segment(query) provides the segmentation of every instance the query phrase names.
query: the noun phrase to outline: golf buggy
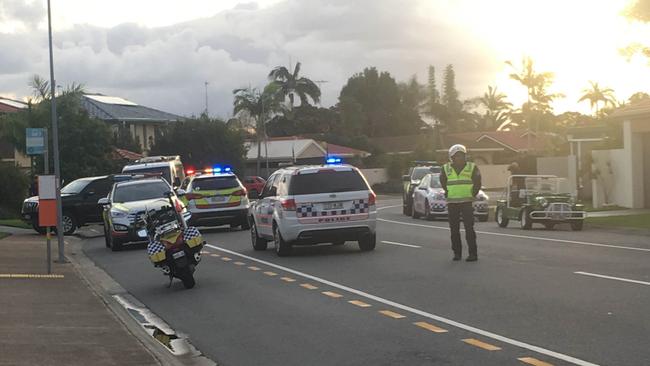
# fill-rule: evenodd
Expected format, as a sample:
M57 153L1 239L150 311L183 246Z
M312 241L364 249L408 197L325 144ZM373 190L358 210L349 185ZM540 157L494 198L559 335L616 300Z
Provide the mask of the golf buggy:
M582 230L586 213L582 204L578 204L569 192L569 187L566 180L552 175L513 175L508 178L504 197L498 201L495 215L497 224L501 227L506 227L510 220L518 220L522 229L529 230L534 223L540 223L550 230L557 224L569 223L573 231Z

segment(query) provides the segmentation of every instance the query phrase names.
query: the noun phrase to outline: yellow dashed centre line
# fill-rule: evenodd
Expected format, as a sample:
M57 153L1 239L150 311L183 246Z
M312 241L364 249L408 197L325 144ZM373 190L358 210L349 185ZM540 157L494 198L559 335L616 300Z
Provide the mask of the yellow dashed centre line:
M201 251L201 255L202 254L206 255L212 253L208 251Z
M383 311L379 311L379 313L392 318L397 319L405 318L405 316L395 312L387 310L381 310Z
M221 259L224 261L231 261L232 259L228 257L222 257Z
M366 303L358 300L350 300L352 301L347 301L352 304L363 308L367 307L371 307L372 305Z
M241 266L245 265L245 264L244 262L240 262L238 261L233 263L236 265Z
M501 348L472 338L469 339L463 339L462 341L466 343L486 350L491 351L501 350Z
M269 271L263 273L266 275L271 276L276 276L277 274L277 273Z
M247 267L251 270L255 271L259 271L260 269L259 267L251 266Z
M213 257L220 257L220 255L218 254L209 254Z
M308 283L304 283L300 285L301 287L311 290L318 289L318 287L310 284Z
M444 333L448 332L446 329L440 328L429 323L425 322L416 322L412 324L435 333Z
M64 278L64 275L52 274L0 274L0 278L21 279L60 279Z
M517 359L525 363L536 366L553 366L552 364L530 357L523 357Z
M329 291L325 291L321 293L323 294L330 297L335 298L339 298L343 297L343 295L333 292Z
M280 279L286 282L295 282L296 280L292 278L288 277L283 277Z

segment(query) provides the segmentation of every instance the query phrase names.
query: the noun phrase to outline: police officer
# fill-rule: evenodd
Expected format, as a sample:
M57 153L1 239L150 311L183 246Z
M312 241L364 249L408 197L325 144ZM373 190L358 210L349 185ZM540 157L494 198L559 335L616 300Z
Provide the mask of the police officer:
M462 214L462 216L466 234L466 238L469 254L465 261L472 262L478 260L476 238L476 234L474 230L473 202L481 187L481 176L479 170L474 163L466 161L467 148L464 145L456 144L449 149L449 157L451 162L444 165L440 177L440 182L445 192L447 199L448 219L451 232L451 241L454 254L453 260L457 261L461 259L462 251L460 232L460 219Z

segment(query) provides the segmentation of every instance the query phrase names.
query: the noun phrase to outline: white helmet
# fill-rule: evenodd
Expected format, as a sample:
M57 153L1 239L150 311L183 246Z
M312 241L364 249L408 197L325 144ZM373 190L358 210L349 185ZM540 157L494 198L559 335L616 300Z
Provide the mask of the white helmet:
M449 150L449 156L450 158L456 154L456 153L461 152L465 154L467 153L467 150L465 146L460 144L456 144L452 146L451 146Z

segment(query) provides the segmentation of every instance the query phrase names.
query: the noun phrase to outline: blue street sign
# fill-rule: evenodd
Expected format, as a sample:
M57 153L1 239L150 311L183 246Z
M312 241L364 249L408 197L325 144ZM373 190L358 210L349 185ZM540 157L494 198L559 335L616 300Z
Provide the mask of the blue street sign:
M26 149L27 155L35 155L44 154L45 148L45 128L26 128Z

